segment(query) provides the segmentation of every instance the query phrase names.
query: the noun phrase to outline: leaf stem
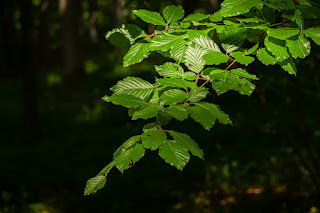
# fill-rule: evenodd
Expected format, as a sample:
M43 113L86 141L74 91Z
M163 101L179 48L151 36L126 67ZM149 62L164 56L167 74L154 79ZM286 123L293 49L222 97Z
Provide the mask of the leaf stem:
M237 61L235 60L225 69L227 70Z
M108 170L105 174L104 176L106 177L112 168L113 168L115 164L114 161Z

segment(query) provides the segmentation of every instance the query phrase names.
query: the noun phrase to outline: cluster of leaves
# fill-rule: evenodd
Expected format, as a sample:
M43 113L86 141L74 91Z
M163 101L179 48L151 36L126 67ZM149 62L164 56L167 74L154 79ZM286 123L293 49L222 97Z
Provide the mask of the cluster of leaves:
M149 56L151 52L157 52L171 61L154 67L160 77L156 77L154 84L137 77L128 77L120 81L111 88L113 95L101 98L105 101L128 108L132 120L141 119L154 119L154 121L145 125L141 135L134 136L125 141L114 154L113 161L109 164L95 177L88 180L84 195L94 193L105 185L107 175L114 166L121 172L133 166L138 160L144 156L146 149L159 150L159 155L169 164L180 170L184 168L190 158L189 152L203 160L203 152L192 138L186 134L162 128L173 119L182 121L190 117L203 126L206 130L210 130L217 121L223 124L233 124L228 116L217 105L203 101L209 93L206 87L210 83L215 92L220 95L230 90L235 90L241 94L250 96L256 86L250 81L259 79L253 74L249 74L245 67L257 60L266 65L279 65L290 74L296 74L297 70L293 59L306 57L310 52L311 46L308 37L320 46L320 28L315 24L319 21L320 10L306 0L296 3L291 0L225 0L221 5L221 9L214 14L208 15L198 13L185 16L182 6L169 6L164 9L162 14L145 10L136 10L132 13L147 23L157 25L156 30L150 35L135 25L127 24L108 32L105 38L118 47L131 46L124 58L123 66L127 67L142 61Z

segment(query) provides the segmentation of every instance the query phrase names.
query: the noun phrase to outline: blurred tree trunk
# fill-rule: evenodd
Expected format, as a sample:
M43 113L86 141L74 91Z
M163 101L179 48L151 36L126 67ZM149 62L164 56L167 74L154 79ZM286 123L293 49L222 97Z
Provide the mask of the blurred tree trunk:
M16 75L18 72L18 60L17 49L18 45L13 18L14 15L15 1L0 1L0 9L1 15L0 19L1 23L0 22L1 32L1 43L2 49L1 47L2 54L1 54L4 60L1 62L5 63L1 66L5 69L1 69L0 74L4 76L9 76Z
M21 56L21 65L23 80L23 88L24 110L24 120L26 135L28 141L33 143L37 139L39 135L38 110L38 96L37 77L37 73L35 67L34 59L33 54L33 33L34 27L33 23L32 0L20 0L21 13L22 35L21 39L22 43L20 52Z
M113 0L113 6L112 10L113 9L112 13L113 13L111 21L111 27L114 28L120 26L123 22L123 7L122 9L123 0Z
M39 41L39 68L40 72L44 72L48 71L47 69L48 65L49 39L49 8L51 1L52 0L42 0L40 7L40 12Z
M80 39L80 33L81 11L81 0L59 0L59 10L62 17L62 27L64 54L65 67L64 80L70 80L76 76L80 76L84 75L83 65L82 58L82 51Z
M98 43L99 41L99 35L97 27L97 22L96 24L98 13L98 9L97 0L89 0L89 15L90 13L89 22L89 30L90 38L93 43Z

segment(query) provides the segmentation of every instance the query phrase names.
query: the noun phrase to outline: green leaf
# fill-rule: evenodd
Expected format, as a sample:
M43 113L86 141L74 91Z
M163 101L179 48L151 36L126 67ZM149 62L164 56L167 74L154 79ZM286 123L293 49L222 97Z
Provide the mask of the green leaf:
M153 91L153 85L150 83L149 82L137 77L128 77L124 79L119 81L118 82L118 83L110 89L115 93L113 94L125 94L130 95L146 100L150 95Z
M295 21L300 28L302 30L304 27L304 19L302 13L299 9L297 9L295 10L294 19Z
M142 144L136 144L135 146L125 151L117 157L116 157L114 161L116 166L121 173L125 172L123 171L133 166L130 164L133 164L143 157L145 153L145 149L144 149Z
M103 175L97 175L97 176L92 178L87 181L86 186L84 193L84 195L89 195L93 193L96 193L99 189L103 188L106 182L106 177Z
M196 79L196 74L192 72L185 72L183 76L183 79L192 81Z
M197 102L205 98L207 95L209 93L207 88L197 87L196 88L192 88L189 94L189 96L187 100L190 102Z
M294 74L295 75L297 71L296 65L295 64L293 60L291 59L293 58L290 58L284 61L280 62L279 61L279 65L286 71L290 74Z
M150 43L137 43L132 46L131 46L129 50L124 57L123 66L126 67L141 62L143 59L148 57L150 53Z
M229 17L247 13L251 8L255 7L259 9L262 9L263 5L263 2L259 0L226 0L221 3L221 7L220 12L223 17Z
M179 103L184 101L188 96L188 94L181 90L177 89L169 89L171 90L166 90L160 97L160 103L163 105L170 105Z
M272 55L266 48L262 48L257 51L257 57L263 64L268 65L273 65L277 63L277 59L273 56Z
M268 28L267 32L268 36L270 36L278 39L285 40L290 37L297 35L300 31L299 29L289 28L280 27L278 28Z
M180 121L182 121L188 118L189 114L186 108L186 106L180 105L174 105L176 106L171 106L167 108L166 109L165 111L174 118Z
M154 91L150 100L149 103L158 103L160 98L159 95L159 91L158 90L154 90Z
M144 147L148 149L155 150L157 149L166 142L167 136L163 131L156 128L154 128L142 134L142 143Z
M286 43L290 53L291 53L292 57L296 59L297 58L304 58L309 55L311 50L311 46L309 40L304 37L306 36L300 34L298 38L292 38L287 40Z
M184 147L189 151L195 156L199 157L199 158L203 159L203 150L199 148L198 144L189 136L186 134L181 133L171 130L168 131L168 132L173 138L176 142L178 144Z
M244 69L241 74L238 72L239 75L233 73L237 73L238 69L232 72L231 72L220 70L215 70L210 73L209 76L212 81L212 86L218 95L220 95L230 90L234 90L239 92L241 94L250 96L256 87L248 80L242 77L245 73ZM256 76L252 75L252 79Z
M210 20L213 22L220 22L224 19L223 18L220 13L220 11L218 11L216 12L210 16Z
M173 57L176 61L180 61L182 58L185 52L186 48L186 42L184 38L187 36L183 35L173 35L168 33L164 33L161 35L159 35L155 37L151 40L151 48L152 50L156 50L169 51L172 58Z
M135 135L137 136L133 136L129 138L129 139L124 142L123 147L126 149L128 149L134 146L137 142L141 141L141 135Z
M177 6L167 6L163 11L163 16L167 22L168 24L179 20L183 18L185 13L181 5Z
M157 116L156 118L158 123L162 125L166 125L166 124L170 123L172 117L169 113L161 111L160 111Z
M320 27L312 27L304 31L304 34L308 37L312 39L317 45L320 45Z
M145 32L139 27L135 25L131 24L123 24L122 26L114 29L108 32L105 37L110 43L116 46L121 47L127 46L134 43L136 39L145 35Z
M206 36L201 35L191 39L191 41L195 43L204 49L209 50L215 51L217 52L221 52L219 47L216 43L215 44L213 40Z
M173 87L182 88L186 90L187 90L189 86L190 88L190 82L187 81L182 79L175 79L168 78L164 78L160 79L157 79L157 82L161 84L161 85Z
M208 15L207 15L199 13L194 13L196 14L191 14L187 16L187 17L182 20L185 22L195 22L203 20L208 18L210 16Z
M258 18L242 18L240 19L236 19L241 23L257 23L264 22L262 19Z
M249 74L246 70L239 68L237 69L232 69L230 72L233 74L249 79L257 80L259 79L255 76L257 75L251 74Z
M143 10L133 10L133 13L137 16L144 21L148 23L165 26L166 24L164 20L161 15L157 12L152 12L147 10L141 9Z
M190 117L194 119L195 121L200 123L205 129L209 131L215 123L216 120L218 119L220 123L225 124L230 124L232 123L230 119L229 120L229 116L222 111L215 105L210 103L204 103L206 102L202 103L195 103L195 106L189 108L190 113Z
M227 28L223 31L223 32L219 34L219 38L223 47L227 53L230 53L234 51L240 47L244 42L247 36L247 31L246 29L242 27L237 27L231 26Z
M218 65L222 63L227 63L229 61L229 57L224 54L220 52L212 51L208 51L203 57L204 61L205 59L206 65Z
M179 65L175 63L167 62L166 63L162 65L156 66L155 67L156 70L159 74L160 75L164 77L173 78L183 78L184 76L184 72L183 68Z
M285 44L285 41L281 40L271 37L266 37L264 42L267 49L275 56L277 60L281 62L290 57L289 53L288 52L287 48Z
M131 95L123 94L114 94L111 96L105 96L101 99L107 102L111 102L116 105L121 105L128 108L133 107L146 106L150 105L148 103L140 98Z
M157 107L149 107L144 109L143 109L135 112L132 117L132 120L136 120L140 118L145 119L145 120L151 118L156 117L159 111L161 111L161 108Z
M190 158L190 156L187 149L184 147L183 147L174 141L168 140L167 141L167 142L159 148L159 153L160 157L164 159L166 163L170 164L171 166L175 166L177 169L182 170L188 162Z
M257 44L253 46L253 47L248 50L245 51L245 55L250 55L254 53L258 48L259 47L259 43L257 43Z
M254 62L255 59L254 58L250 56L246 56L244 52L234 52L230 54L232 55L230 56L233 56L238 63L242 64L247 66L248 65L253 62Z
M206 63L203 59L203 55L206 54L207 51L202 48L198 46L193 47L189 45L185 53L185 58L184 62L185 64L189 69L189 70L199 73L203 70Z

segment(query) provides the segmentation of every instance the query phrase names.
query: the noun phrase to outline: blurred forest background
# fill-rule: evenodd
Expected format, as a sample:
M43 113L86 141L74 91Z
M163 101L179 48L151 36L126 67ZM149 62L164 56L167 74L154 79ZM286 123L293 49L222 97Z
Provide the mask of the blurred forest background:
M189 119L181 126L178 122L170 124L175 130L188 133L204 149L206 162L193 157L182 173L165 163L156 152L148 152L145 157L123 175L114 170L109 174L106 187L93 196L83 197L83 191L87 180L97 174L112 158L112 152L133 134L140 134L144 121L131 121L125 108L102 102L100 98L110 92L109 88L119 80L129 75L140 77L153 82L155 73L154 64L159 65L165 62L163 58L153 54L144 62L128 68L122 68L122 59L127 49L113 47L103 39L107 31L124 23L134 23L149 32L154 28L143 23L130 12L134 9L146 9L160 12L166 5L181 4L188 15L195 12L211 14L219 9L221 0L148 0L1 0L0 5L0 173L0 213L129 212L184 212L188 213L271 212L282 213L319 212L320 206L320 74L319 69L320 49L312 42L311 56L297 62L298 76L290 76L278 66L265 66L258 62L250 66L249 71L259 76L256 90L250 98L231 92L218 97L212 90L208 101L218 104L233 119L234 127L217 124L210 133Z

